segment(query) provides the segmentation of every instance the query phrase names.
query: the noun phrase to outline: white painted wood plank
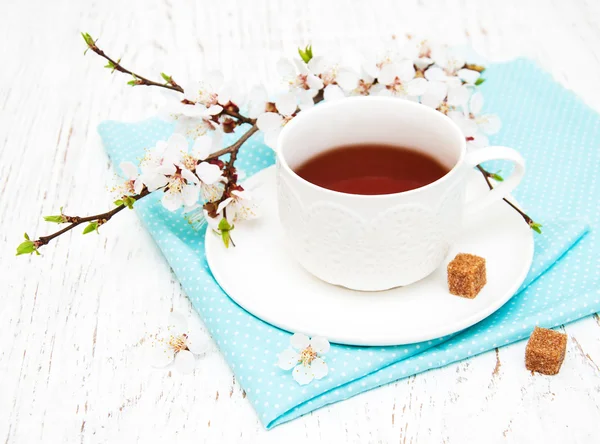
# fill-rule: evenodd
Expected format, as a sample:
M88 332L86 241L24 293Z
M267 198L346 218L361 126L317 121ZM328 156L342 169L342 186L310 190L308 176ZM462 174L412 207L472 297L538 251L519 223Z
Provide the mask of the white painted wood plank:
M312 41L317 50L376 45L379 38L411 31L454 43L470 42L485 55L498 60L522 55L537 59L556 79L582 96L592 106L600 110L600 5L595 0L561 1L506 0L501 2L467 0L351 2L335 1L178 2L153 0L85 2L5 1L0 18L0 56L4 62L0 74L0 236L4 253L0 257L2 292L0 300L0 436L4 442L151 442L157 439L185 442L480 442L589 442L600 433L597 419L600 407L600 320L591 318L564 328L570 335L568 359L557 377L530 376L523 367L523 343L377 389L313 413L266 433L215 347L202 359L194 375L186 377L150 369L142 358L140 343L155 331L171 308L191 312L190 305L163 258L133 214L123 213L97 236L74 233L45 248L44 258L14 258L12 251L24 231L39 235L47 228L39 219L65 205L66 210L83 214L110 207L111 199L106 189L114 175L96 135L96 124L105 119L138 119L153 114L150 89L126 87L123 76L110 76L95 55L82 56L83 46L77 31L85 30L101 38L102 47L134 66L167 71L178 78L193 77L216 67L237 78L242 86L277 80L273 65L282 54L294 54L296 46Z

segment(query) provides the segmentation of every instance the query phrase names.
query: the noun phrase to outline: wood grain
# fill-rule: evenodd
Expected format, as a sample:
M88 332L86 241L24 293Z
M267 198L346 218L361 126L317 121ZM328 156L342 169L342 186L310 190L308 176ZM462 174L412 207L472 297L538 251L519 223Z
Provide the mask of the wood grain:
M0 15L0 209L1 270L0 317L0 442L186 442L369 442L428 443L503 442L592 443L600 433L600 321L593 317L565 327L570 339L564 368L557 377L531 376L523 367L523 343L394 383L320 410L266 433L214 344L190 377L151 369L141 355L142 343L159 327L171 308L191 313L190 305L161 254L132 212L123 212L97 235L69 234L44 250L42 258L12 256L25 231L38 236L49 229L40 219L64 206L71 213L86 214L110 208L111 196L106 191L114 176L95 128L104 119L135 120L151 115L156 109L150 89L126 87L124 77L109 74L98 57L84 55L79 30L99 37L103 48L141 72L157 74L162 70L179 79L196 77L215 67L237 77L241 85L275 81L274 63L283 54L293 54L297 45L312 41L314 48L334 50L375 45L382 37L411 31L453 43L469 43L495 61L523 55L535 59L559 81L576 92L591 106L600 110L600 4L594 0L558 1L506 0L502 2L467 0L425 0L364 2L320 1L191 2L166 0L21 2L6 0Z

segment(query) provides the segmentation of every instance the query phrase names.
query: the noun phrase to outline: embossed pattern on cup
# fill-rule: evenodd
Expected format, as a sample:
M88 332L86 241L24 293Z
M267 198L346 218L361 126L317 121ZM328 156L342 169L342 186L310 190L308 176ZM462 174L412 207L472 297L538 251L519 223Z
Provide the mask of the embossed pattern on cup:
M398 204L366 219L350 207L330 201L319 201L305 207L285 178L279 176L278 195L280 219L292 253L305 269L326 282L361 290L373 289L375 284L379 290L409 284L425 277L438 267L443 260L459 229L461 204L463 199L463 186L457 186L444 195L436 208L416 203Z

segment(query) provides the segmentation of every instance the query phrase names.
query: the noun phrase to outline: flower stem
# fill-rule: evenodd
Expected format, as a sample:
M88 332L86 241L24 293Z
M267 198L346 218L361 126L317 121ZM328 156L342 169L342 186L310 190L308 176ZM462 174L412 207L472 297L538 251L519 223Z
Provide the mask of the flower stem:
M41 236L38 240L34 241L37 249L41 246L46 245L51 241L61 235L66 233L83 223L97 221L102 221L103 224L110 220L114 215L126 208L126 205L122 204L107 212L95 215L85 217L73 216L67 216L68 220L72 222L68 226L52 234L45 236ZM130 197L137 201L152 193L145 187L140 194L132 196Z
M216 159L226 154L231 154L230 160L228 162L231 166L236 159L237 153L243 144L254 134L258 131L258 127L255 123L251 128L242 135L236 142L229 146L213 153L204 160L211 160Z
M91 45L88 45L89 49L112 64L112 70L120 72L133 76L136 81L135 85L155 86L176 91L183 93L184 91L182 87L174 83L159 83L146 78L124 67L120 64L120 60L114 60L101 49L95 43Z
M530 217L515 205L511 202L505 198L503 198L504 201L521 215L530 227L534 222L532 218ZM494 188L490 180L493 176L493 174L489 172L480 165L477 165L476 169L477 168L482 174L485 179L488 186L490 190Z

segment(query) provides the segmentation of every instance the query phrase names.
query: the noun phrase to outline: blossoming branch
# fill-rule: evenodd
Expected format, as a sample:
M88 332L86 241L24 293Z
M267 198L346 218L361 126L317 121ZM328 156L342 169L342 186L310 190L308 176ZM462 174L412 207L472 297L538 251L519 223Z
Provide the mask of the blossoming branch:
M211 229L220 236L227 247L233 243L232 232L238 222L258 216L257 206L250 192L241 186L235 164L239 150L247 140L261 131L265 144L273 148L283 126L300 112L323 100L332 101L355 95L381 95L419 102L445 114L457 124L464 134L469 150L489 145L487 136L499 132L500 122L497 116L482 113L484 96L477 89L484 81L484 67L468 63L449 48L408 37L405 41L393 39L390 46L353 66L313 54L311 45L298 50L300 58L279 60L276 67L284 82L284 91L271 100L264 86L255 86L246 96L218 72L208 72L200 82L182 85L170 75L160 72L161 81L152 80L125 67L119 59L108 56L88 33L82 33L88 50L107 60L105 68L131 77L127 83L133 87L150 86L174 91L180 95L160 112L161 117L174 123L174 133L167 141L160 141L149 150L138 165L128 162L121 163L120 168L126 179L120 187L114 209L95 215L83 217L60 214L45 217L45 221L67 225L55 233L32 240L25 233L25 240L17 247L17 255L39 253L39 248L82 224L86 224L82 234L96 231L124 208L132 209L137 201L152 193L162 193L161 204L170 211L183 210L206 222ZM478 169L491 189L494 181L504 180L497 172L489 172L480 165ZM534 231L541 233L540 225L505 198ZM241 136L232 144L223 148L223 135L235 132Z

